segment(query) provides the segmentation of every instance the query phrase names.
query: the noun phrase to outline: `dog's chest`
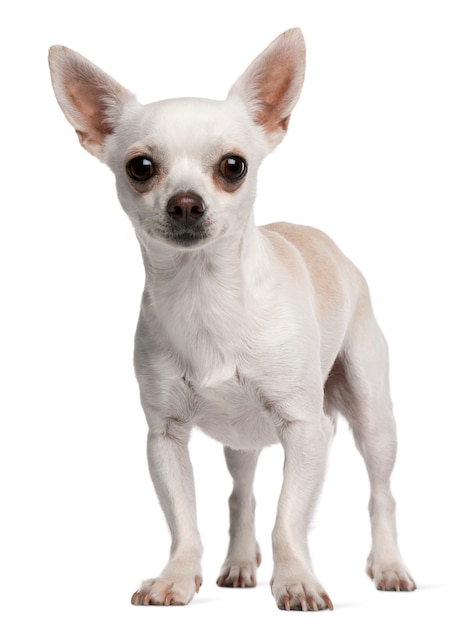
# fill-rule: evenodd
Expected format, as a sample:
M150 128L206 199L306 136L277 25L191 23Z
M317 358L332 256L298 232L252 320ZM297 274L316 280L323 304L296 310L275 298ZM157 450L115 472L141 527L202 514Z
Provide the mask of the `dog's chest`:
M197 409L195 423L200 429L213 438L235 449L251 449L274 444L278 441L276 429L271 415L261 398L250 385L243 381L236 375L232 379L216 386L192 390L193 399Z

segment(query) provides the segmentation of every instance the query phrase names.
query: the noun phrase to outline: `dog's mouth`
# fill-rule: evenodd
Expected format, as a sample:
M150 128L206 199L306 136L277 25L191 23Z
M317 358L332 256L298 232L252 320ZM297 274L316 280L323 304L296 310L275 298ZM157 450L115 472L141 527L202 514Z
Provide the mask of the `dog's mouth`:
M171 233L167 240L171 242L183 247L192 247L196 245L200 245L210 237L207 232L202 230L188 229L181 232Z
M189 227L173 228L168 227L164 228L147 228L146 231L149 237L153 239L159 239L174 247L185 248L200 247L212 239L209 229L201 227Z

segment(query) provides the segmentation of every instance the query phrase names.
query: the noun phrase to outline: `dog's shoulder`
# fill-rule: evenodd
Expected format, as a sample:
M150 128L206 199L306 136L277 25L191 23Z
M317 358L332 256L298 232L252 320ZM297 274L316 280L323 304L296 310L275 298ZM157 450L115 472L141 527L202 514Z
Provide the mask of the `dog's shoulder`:
M298 252L302 260L304 260L308 269L312 272L313 268L324 270L330 270L331 266L336 265L340 266L349 262L342 252L328 235L316 228L284 222L277 222L260 227L260 231L269 239L275 250L277 255L284 258L294 255Z
M277 256L285 263L289 265L297 263L297 257L304 264L313 284L315 291L322 296L322 302L328 302L343 301L348 297L352 299L357 296L361 287L365 282L361 273L345 255L329 236L317 228L284 222L278 222L259 227L260 231L271 243L275 250Z
M338 248L331 238L322 231L314 227L284 222L275 222L260 227L261 232L267 235L270 239L274 240L276 236L271 237L271 233L275 233L290 243L303 255L307 255L313 252L324 255L334 251L338 251Z

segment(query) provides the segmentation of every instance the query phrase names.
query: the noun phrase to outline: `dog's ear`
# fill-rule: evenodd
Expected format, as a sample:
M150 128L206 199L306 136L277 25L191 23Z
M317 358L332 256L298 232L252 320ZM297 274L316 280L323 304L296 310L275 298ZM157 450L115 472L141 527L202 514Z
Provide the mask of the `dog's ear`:
M273 41L249 66L232 87L229 93L229 98L234 96L242 99L248 109L253 120L264 129L272 149L281 141L287 130L290 115L299 97L303 85L306 53L303 35L298 27L285 32Z
M106 136L114 132L117 120L123 105L129 98L135 98L130 92L101 70L81 55L63 46L51 46L49 53L49 63L54 91L58 102L68 120L75 130L83 147L93 155L101 159L103 155L103 145Z

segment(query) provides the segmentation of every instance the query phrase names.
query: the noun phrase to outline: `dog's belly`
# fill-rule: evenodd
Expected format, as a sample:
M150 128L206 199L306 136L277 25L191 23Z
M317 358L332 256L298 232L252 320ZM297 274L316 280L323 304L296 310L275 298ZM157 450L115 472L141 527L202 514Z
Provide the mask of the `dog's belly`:
M279 441L272 416L264 407L259 399L252 394L235 384L226 384L214 389L210 388L197 392L199 409L195 424L209 436L234 449L257 449L274 444Z

